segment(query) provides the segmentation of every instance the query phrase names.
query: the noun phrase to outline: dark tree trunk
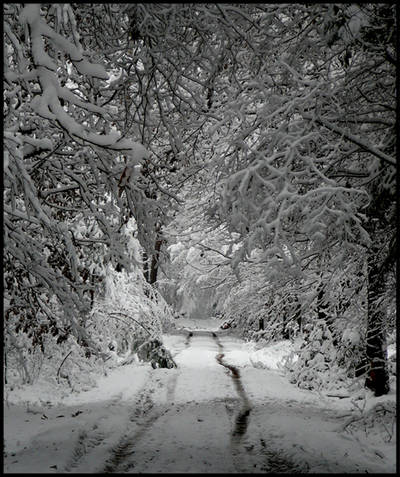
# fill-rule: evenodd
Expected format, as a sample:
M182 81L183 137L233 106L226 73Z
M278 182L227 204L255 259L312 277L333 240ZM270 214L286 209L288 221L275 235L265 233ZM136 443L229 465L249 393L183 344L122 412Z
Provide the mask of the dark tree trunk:
M148 253L144 251L143 254L143 260L144 266L143 273L146 280L149 284L154 284L157 280L158 271L159 263L159 257L161 248L163 241L158 234L155 244L153 253L150 260Z
M321 283L318 288L317 303L317 308L318 318L325 322L332 336L332 342L334 346L337 346L337 341L336 332L334 326L334 321L332 316L329 316L329 313L327 312L329 305L326 299L326 294L323 283Z
M390 389L385 346L387 313L383 306L382 301L386 294L387 276L390 269L396 261L396 199L392 188L384 186L385 180L393 172L381 163L382 177L372 182L370 191L371 201L367 210L368 221L366 225L371 241L367 256L368 290L367 296L368 308L366 339L366 349L365 353L367 372L365 386L373 391L377 397L388 393Z
M155 249L154 253L152 257L151 266L149 277L149 283L152 284L156 282L157 280L158 268L159 262L159 258L161 247L163 240L161 239L157 239L155 245Z
M95 279L94 275L91 275L91 287L92 287L90 291L90 309L93 309L94 303L95 291L94 293Z
M382 252L383 244L378 240L377 229L379 220L375 218L370 219L369 230L372 240L372 244L368 252L368 312L367 323L366 346L367 375L366 377L365 386L373 391L377 397L388 393L390 389L389 384L389 377L387 369L387 362L385 350L385 329L386 315L380 303L385 291L384 268L384 264L378 259Z
M149 259L148 255L146 251L143 251L143 272L145 279L149 284L150 282L150 272L149 263Z
M303 331L302 330L302 322L301 307L300 302L299 304L296 298L296 303L294 317L299 327L299 332Z
M3 350L4 366L4 384L8 384L7 377L8 368L7 361L7 350L5 345Z

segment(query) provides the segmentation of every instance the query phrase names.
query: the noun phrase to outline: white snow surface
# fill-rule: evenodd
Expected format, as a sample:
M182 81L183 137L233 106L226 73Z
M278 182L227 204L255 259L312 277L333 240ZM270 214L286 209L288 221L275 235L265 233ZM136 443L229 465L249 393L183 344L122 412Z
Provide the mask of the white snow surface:
M163 340L178 365L176 369L152 369L149 364L137 362L111 370L107 376L99 376L96 387L84 392L72 394L41 381L33 385L5 391L4 434L5 446L4 473L40 473L63 472L103 473L107 472L130 473L206 472L221 473L293 472L328 473L394 473L396 469L396 429L389 440L386 430L380 427L369 433L361 427L349 431L351 422L378 404L394 403L396 398L395 388L389 395L377 398L367 393L342 399L300 389L289 382L281 366L293 350L290 342L283 341L258 349L254 343L247 343L219 329L220 321L215 319L199 320L178 319L176 333L164 335ZM235 367L240 375L241 391L232 371L216 360L222 355L223 363Z

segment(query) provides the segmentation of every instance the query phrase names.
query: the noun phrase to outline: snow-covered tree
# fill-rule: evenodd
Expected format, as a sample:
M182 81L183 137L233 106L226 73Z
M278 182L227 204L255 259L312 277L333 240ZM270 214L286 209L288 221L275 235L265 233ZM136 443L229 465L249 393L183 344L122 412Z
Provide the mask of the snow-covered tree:
M256 248L261 248L266 266L282 261L290 268L297 265L302 272L309 258L317 257L322 271L327 266L341 266L350 254L364 256L368 264L368 299L366 353L369 366L367 385L379 395L388 391L384 353L385 314L376 305L385 293L384 274L393 261L395 202L394 198L395 176L395 127L394 6L291 5L280 8L274 15L264 16L266 36L271 37L267 44L261 44L263 38L255 26L252 38L253 51L262 53L268 59L254 68L249 61L242 69L235 64L236 78L241 73L239 95L231 104L238 114L236 129L231 127L225 155L221 159L227 171L219 207L221 220L227 219L232 230L240 234L243 246L237 253L238 262ZM331 253L339 244L341 253ZM221 114L226 124L227 114ZM386 33L381 34L382 22Z
M196 294L201 288L214 290L209 302L237 319L244 332L253 339L292 336L315 324L330 339L326 359L333 348L338 364L349 325L357 327L367 363L367 386L379 395L389 391L385 360L385 333L392 325L395 242L395 5L388 4L9 4L4 6L4 90L4 176L6 308L9 328L39 329L45 322L62 337L71 332L84 343L91 341L83 326L109 261L118 271L129 271L131 264L143 261L145 280L171 296L178 290ZM135 261L127 254L130 233L139 241L144 256ZM304 357L314 341L304 337ZM133 216L137 229L128 231ZM64 319L55 319L63 309Z
M385 329L393 319L376 306L383 297L395 297L385 284L394 260L395 231L395 23L394 6L354 5L297 5L228 6L209 7L207 18L209 25L219 25L207 40L216 47L214 58L221 58L209 80L208 101L204 133L212 147L202 142L202 151L208 158L208 170L212 171L218 185L212 200L217 203L207 211L217 227L227 225L237 243L231 262L237 272L256 252L257 262L266 269L258 276L270 293L280 288L283 297L294 296L304 304L314 303L317 316L325 316L331 329L335 313L330 313L346 301L336 293L330 280L340 267L350 272L340 289L354 298L360 307L358 316L369 370L366 384L378 394L387 392L387 375L385 369ZM311 297L307 297L307 282L314 282ZM368 302L361 306L367 289ZM282 289L284 281L293 284ZM297 297L296 288L304 290Z
M121 233L127 208L118 198L118 181L124 167L123 156L132 167L142 162L148 153L140 143L122 136L113 126L108 106L101 105L101 98L93 98L93 84L105 82L110 78L104 66L93 62L91 53L87 54L81 46L75 16L71 5L7 4L4 8L4 219L4 261L6 338L22 330L29 334L33 344L43 346L42 334L53 333L61 343L71 332L83 346L90 347L90 336L85 332L84 322L90 307L90 297L106 263L122 264L129 269L132 262L126 254L128 237Z

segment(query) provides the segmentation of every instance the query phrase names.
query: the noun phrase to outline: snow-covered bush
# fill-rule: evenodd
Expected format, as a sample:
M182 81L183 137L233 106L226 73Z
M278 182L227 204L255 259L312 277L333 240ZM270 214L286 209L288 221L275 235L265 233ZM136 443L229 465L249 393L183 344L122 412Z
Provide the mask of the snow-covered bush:
M89 389L95 384L97 376L105 371L103 359L94 354L88 355L87 349L77 342L74 336L69 335L61 343L57 343L57 338L45 333L42 338L43 350L39 347L32 347L29 337L24 332L14 335L9 335L7 339L13 341L7 343L7 350L5 372L5 391L8 392L26 386L39 385L50 390L56 390L60 393L68 394L72 391L80 391Z
M155 288L147 283L139 269L129 273L124 270L118 272L109 267L106 274L103 290L95 299L86 327L102 352L114 358L115 362L126 362L139 352L140 347L144 344L156 340L161 341L162 332L172 326L173 320L172 310Z
M145 281L140 269L130 273L125 271L117 272L109 265L105 271L102 291L95 295L93 307L86 320L81 320L82 336L90 336L90 343L83 342L67 332L63 333L56 327L53 332L40 335L40 343L32 347L32 335L21 330L17 333L10 329L11 321L7 323L5 335L6 342L5 351L5 379L7 383L7 390L22 385L30 385L44 380L50 385L76 391L89 388L95 384L96 375L105 372L107 368L137 360L139 355L143 360L152 362L153 367L173 367L174 363L169 353L161 343L161 333L170 327L173 319L171 309L159 293ZM159 345L152 348L151 353L145 353L146 344L159 340ZM53 314L59 312L55 302L52 307Z
M295 362L287 363L286 367L289 372L291 382L296 384L301 388L310 390L335 389L341 388L346 380L345 370L340 368L337 363L337 350L333 343L333 339L332 334L324 320L317 320L316 322L305 325L302 338L299 342L296 351L298 358Z
M345 431L351 434L357 432L362 431L369 437L375 440L382 440L385 442L390 442L396 438L396 430L397 416L396 403L392 401L384 401L376 404L371 408L356 415L349 419L343 427Z

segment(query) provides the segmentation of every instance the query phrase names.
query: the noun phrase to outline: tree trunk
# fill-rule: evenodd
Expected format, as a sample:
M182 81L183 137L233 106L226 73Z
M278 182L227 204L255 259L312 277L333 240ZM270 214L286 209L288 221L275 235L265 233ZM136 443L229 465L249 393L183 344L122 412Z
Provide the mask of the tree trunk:
M294 315L294 319L295 319L298 325L299 329L299 333L303 332L302 331L302 322L301 307L300 302L299 304L297 297L296 299L296 303Z
M155 245L155 251L152 257L150 273L149 278L149 283L152 284L156 282L157 280L159 257L161 247L163 240L161 239L157 239Z
M324 286L321 281L317 291L318 292L317 297L317 310L318 318L326 323L327 327L332 335L332 344L336 347L338 343L337 340L336 333L334 325L334 319L328 312L329 305L326 299L326 294Z
M385 282L383 274L383 265L378 258L382 248L382 244L379 240L376 232L379 220L373 217L370 221L369 231L372 239L372 244L368 252L368 309L366 343L367 373L365 384L366 387L374 391L375 396L380 396L388 393L390 389L389 384L389 377L387 369L387 359L385 349L385 312L382 308L381 301L385 291Z
M3 350L4 366L4 384L8 384L7 377L8 368L7 361L7 350L5 345Z
M158 234L157 237L154 248L154 253L152 254L150 259L148 254L144 250L143 255L143 262L144 266L143 273L146 280L149 284L154 284L157 280L159 261L159 257L161 248L163 241Z
M149 284L150 282L150 274L149 263L149 259L148 255L146 251L143 251L143 272L145 279Z

